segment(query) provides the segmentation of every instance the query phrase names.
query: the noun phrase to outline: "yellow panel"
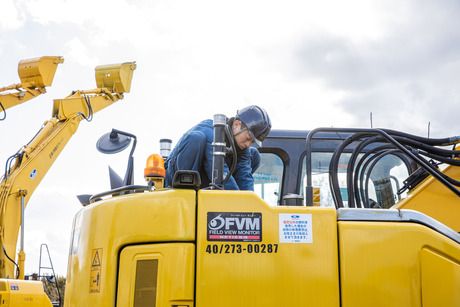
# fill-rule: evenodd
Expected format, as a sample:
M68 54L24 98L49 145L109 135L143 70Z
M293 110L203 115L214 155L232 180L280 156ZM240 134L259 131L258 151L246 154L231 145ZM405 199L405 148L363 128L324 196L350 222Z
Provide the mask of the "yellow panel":
M44 291L42 282L38 281L18 280L1 279L0 283L2 283L2 289L0 292L0 306L17 307L51 307L52 305L48 297Z
M414 190L410 192L407 198L394 206L394 208L403 209L410 209L418 211L430 216L451 228L457 232L460 232L460 198L437 180L432 177L430 177L417 186ZM451 178L460 179L460 167L448 166L443 172Z
M123 249L120 258L120 269L118 277L118 283L117 306L122 307L153 307L158 306L162 307L178 305L188 306L193 307L194 285L194 278L195 246L191 243L169 243L165 244L154 244L130 246ZM138 286L139 280L139 261L155 260L159 273L153 272L151 281L143 284L147 284L156 289L142 289ZM156 295L145 295L143 299L138 298L143 294L139 291L154 293Z
M154 242L193 242L195 238L196 193L192 190L164 190L146 193L125 195L91 204L83 209L77 216L75 222L68 268L65 301L65 306L108 306L113 307L115 303L118 268L118 256L121 249L127 245L140 244L148 244ZM100 279L99 292L90 292L96 285L91 283L91 272L100 271ZM95 250L101 255L100 266L95 266Z
M424 248L421 253L422 273L422 299L424 307L455 306L460 306L460 262L448 258L436 251L434 251Z
M341 282L342 307L370 306L377 307L417 307L422 306L421 297L421 274L420 251L426 246L440 251L452 259L460 260L460 248L459 244L429 228L415 223L377 222L361 222L339 221L340 276ZM438 282L437 287L441 287L444 285Z
M222 307L249 306L253 307L296 306L335 307L339 306L337 231L336 210L328 208L296 207L270 207L254 193L238 191L202 191L198 193L197 268L196 305L202 307ZM302 225L307 225L307 235L302 235ZM291 232L286 225L292 225ZM286 241L298 243L282 243Z

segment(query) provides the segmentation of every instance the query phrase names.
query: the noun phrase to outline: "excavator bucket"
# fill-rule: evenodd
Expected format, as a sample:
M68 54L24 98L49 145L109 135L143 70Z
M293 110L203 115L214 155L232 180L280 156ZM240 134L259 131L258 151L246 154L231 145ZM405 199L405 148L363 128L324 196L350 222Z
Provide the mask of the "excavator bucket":
M136 68L135 62L126 62L128 63L105 65L96 67L96 82L98 88L106 88L116 93L122 93L129 92L130 90L133 72Z
M57 56L42 56L44 57L35 58L31 59L21 60L18 65L18 73L22 83L22 87L26 88L31 87L42 87L51 86L58 64L63 63L64 60L63 57Z

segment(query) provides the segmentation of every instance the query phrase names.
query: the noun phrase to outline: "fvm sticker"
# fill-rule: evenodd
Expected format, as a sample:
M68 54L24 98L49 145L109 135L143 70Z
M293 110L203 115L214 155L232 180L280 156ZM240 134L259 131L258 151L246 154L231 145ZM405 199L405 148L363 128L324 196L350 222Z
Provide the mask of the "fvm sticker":
M253 242L258 242L262 241L262 213L233 212L207 212L207 237L208 241L230 241Z

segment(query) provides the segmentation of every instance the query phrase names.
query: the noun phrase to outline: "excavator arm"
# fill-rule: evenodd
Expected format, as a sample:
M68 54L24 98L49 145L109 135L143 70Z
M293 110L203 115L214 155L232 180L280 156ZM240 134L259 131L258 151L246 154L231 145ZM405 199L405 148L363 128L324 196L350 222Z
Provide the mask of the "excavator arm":
M4 114L0 119L1 120L5 119L6 115L6 110L36 97L42 94L46 93L46 87L51 85L58 65L64 61L63 57L57 56L44 56L37 58L29 59L20 61L18 65L18 72L21 82L18 84L14 84L0 88L0 109Z
M124 92L129 92L132 74L137 65L133 62L115 65L100 66L96 68L96 80L98 88L92 90L76 91L66 98L54 100L53 117L45 123L31 141L8 159L4 175L0 184L0 278L15 278L14 271L16 265L16 274L21 280L24 276L24 266L25 256L21 246L17 261L13 261L23 212L36 188L70 139L78 128L79 124L83 119L90 121L93 114L109 106L122 98Z

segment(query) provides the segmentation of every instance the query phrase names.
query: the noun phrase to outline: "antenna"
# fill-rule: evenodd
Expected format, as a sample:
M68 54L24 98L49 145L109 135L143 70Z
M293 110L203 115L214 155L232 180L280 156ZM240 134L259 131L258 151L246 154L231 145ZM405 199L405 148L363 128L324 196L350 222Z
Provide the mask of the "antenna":
M428 123L428 138L430 138L430 120Z

